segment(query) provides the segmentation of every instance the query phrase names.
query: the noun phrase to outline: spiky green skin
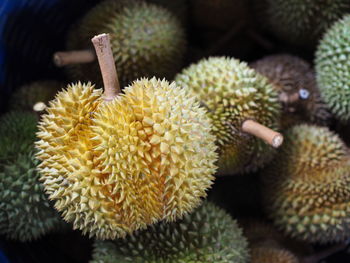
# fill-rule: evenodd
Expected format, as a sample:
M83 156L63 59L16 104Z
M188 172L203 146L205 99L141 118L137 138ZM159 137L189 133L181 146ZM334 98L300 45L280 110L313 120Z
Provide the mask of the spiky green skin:
M123 239L118 239L114 241L95 241L92 263L112 263L116 262L123 263L131 262L138 263L213 263L239 263L248 262L249 257L248 248L248 244L236 222L224 211L211 203L206 202L192 213L185 215L183 219L179 221L171 223L162 222L147 229L136 233Z
M202 60L198 63L192 65L176 76L175 80L179 86L189 89L190 91L208 111L208 116L212 119L213 131L217 138L217 144L219 147L219 174L234 174L253 171L262 166L272 159L275 150L260 139L243 132L241 127L243 122L248 119L254 120L272 129L277 129L279 125L280 109L276 90L269 84L267 79L248 67L246 63L233 59L222 57L214 57Z
M349 50L350 42L350 14L337 22L327 31L322 40L321 40L317 49L315 63L317 83L320 89L321 95L330 108L333 114L340 120L344 122L350 120L350 66L349 62L350 58L350 48Z
M118 73L119 80L123 88L132 81L141 77L151 77L155 76L161 78L172 79L175 74L180 68L182 64L186 45L184 31L178 19L167 10L161 7L155 5L133 0L108 0L103 2L94 8L86 15L75 29L73 28L68 40L68 49L74 50L81 49L92 48L91 41L91 37L103 32L110 33L112 49ZM71 74L74 79L79 80L91 81L99 87L102 87L101 76L97 61L91 63L71 66Z
M63 86L61 83L54 81L37 81L39 82L34 82L28 85L25 85L16 90L11 97L10 105L10 109L19 111L22 110L29 111L33 111L33 106L38 102L42 102L46 104L53 99L55 95Z
M308 125L298 125L288 130L285 135L285 139L277 157L266 170L262 172L263 186L263 194L266 211L276 226L290 236L299 240L323 243L340 241L350 237L350 158L346 147L339 137L326 128Z
M345 14L350 11L350 4L348 0L333 0L329 1L319 0L312 0L308 1L302 0L264 0L263 4L261 8L267 28L279 38L291 44L313 47L326 29ZM260 0L256 0L257 4L262 2Z
M21 112L10 112L5 114L0 117L0 162L14 158L21 153L25 153L29 151L33 148L33 143L36 138L35 133L37 129L36 127L37 123L37 117L31 113Z
M187 23L188 17L188 1L186 0L178 0L174 1L164 0L147 0L147 2L155 4L163 7L167 9L177 16L180 21L185 25Z
M33 152L19 154L15 160L0 163L0 233L11 239L22 241L28 241L36 239L54 229L58 228L63 223L56 211L50 206L49 202L44 193L43 186L39 181L39 175L36 171L36 166L38 162L35 158Z
M264 76L267 77L279 93L284 92L288 94L292 94L299 91L302 88L307 90L310 94L309 98L305 100L301 100L292 107L296 108L295 112L290 112L287 107L283 113L281 120L283 128L288 128L296 124L306 122L321 125L328 125L330 122L331 115L327 106L321 98L320 93L316 85L315 76L310 64L304 60L298 57L285 54L267 56L251 64L251 67Z

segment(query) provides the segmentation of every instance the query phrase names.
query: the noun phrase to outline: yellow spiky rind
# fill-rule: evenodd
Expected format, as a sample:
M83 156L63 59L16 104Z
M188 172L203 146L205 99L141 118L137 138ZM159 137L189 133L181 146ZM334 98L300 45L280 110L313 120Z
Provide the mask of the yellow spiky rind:
M263 246L256 246L251 249L251 263L298 263L300 262L297 256L295 255L290 251L282 248L266 246L262 245Z
M309 63L298 57L285 54L278 54L265 57L251 64L251 67L264 76L267 77L274 87L280 92L285 92L288 94L292 94L296 92L301 88L307 90L310 94L308 98L304 100L300 100L296 106L297 108L295 112L284 111L281 120L283 128L287 128L297 124L304 123L306 122L325 126L329 124L330 122L331 115L327 106L322 99L316 84L314 71Z
M94 90L93 86L80 84L69 86L67 90L58 94L40 123L37 146L41 150L37 157L43 162L39 167L46 191L55 202L55 206L63 215L66 220L73 223L74 227L101 239L120 237L160 220L172 221L179 218L199 205L213 181L217 156L214 136L210 134L211 126L205 112L185 90L167 82L154 79L141 79L125 89L125 94L119 96L110 103L101 103L101 90Z
M264 203L268 214L278 228L290 236L303 241L324 243L340 241L350 237L350 159L345 145L338 136L326 128L308 125L299 125L291 128L285 133L285 140L279 154L272 164L262 173Z
M233 174L255 170L270 161L275 152L273 148L261 140L253 136L244 133L241 128L244 121L248 119L252 119L272 129L277 129L279 125L280 107L275 89L269 84L267 79L248 67L246 63L231 58L221 57L213 57L203 60L185 69L175 77L175 81L181 86L185 87L200 101L201 105L208 110L208 115L212 121L213 125L213 133L216 134L220 157L218 166L220 174Z
M137 0L107 0L101 2L87 13L78 24L73 27L68 37L68 42L67 46L69 50L92 48L91 43L91 38L95 35L103 33L109 33L111 40L111 45L118 73L120 83L122 87L129 85L134 80L141 77L151 77L155 76L161 78L172 79L176 73L182 66L186 46L185 33L181 24L175 16L163 7ZM73 65L68 68L69 72L73 79L91 81L99 87L103 85L100 77L98 62L85 64Z

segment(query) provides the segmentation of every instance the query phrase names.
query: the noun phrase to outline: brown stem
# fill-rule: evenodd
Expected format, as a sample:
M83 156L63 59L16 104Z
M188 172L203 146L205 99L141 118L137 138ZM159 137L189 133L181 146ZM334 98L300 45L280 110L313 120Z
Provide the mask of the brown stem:
M59 67L62 67L67 65L78 64L89 63L93 62L96 58L96 56L93 50L88 49L86 50L81 50L62 52L58 52L54 53L53 60L55 65Z
M281 133L276 132L271 129L252 120L247 120L243 122L242 126L242 130L245 132L260 138L275 148L278 148L283 142L283 137Z
M338 244L337 244L326 249L309 256L302 258L301 263L317 263L323 259L328 257L332 255L345 249L349 243L347 240L346 242L345 242Z
M120 91L120 87L117 74L115 63L111 47L109 34L101 34L92 38L92 42L95 48L100 67L102 75L104 86L104 101L110 101L114 99Z

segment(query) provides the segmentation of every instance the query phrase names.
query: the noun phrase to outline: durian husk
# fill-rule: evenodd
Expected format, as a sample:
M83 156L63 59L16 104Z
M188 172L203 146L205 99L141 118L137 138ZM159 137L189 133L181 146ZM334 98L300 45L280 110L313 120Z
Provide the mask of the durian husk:
M208 109L208 113L213 125L213 133L216 135L220 158L218 163L219 169L218 174L222 175L226 175L250 172L254 171L262 167L272 159L275 153L275 149L268 145L260 139L246 133L242 132L242 125L245 120L251 119L274 130L278 130L281 110L276 90L269 84L267 79L249 68L247 64L232 58L220 57L210 57L190 66L177 75L175 79L178 85L182 86L187 89L194 95L204 108Z
M286 54L279 54L265 57L251 64L251 67L264 76L269 79L274 88L281 94L282 92L291 95L301 89L305 89L310 93L309 97L305 100L300 99L295 105L285 105L281 119L281 126L284 130L297 124L306 123L310 123L324 126L328 126L331 121L331 116L328 107L322 99L316 83L314 71L309 63L298 57ZM289 107L293 108L294 113L290 111Z
M111 38L111 44L120 82L122 88L128 85L134 80L141 77L151 77L155 76L161 78L172 79L182 65L186 48L185 32L181 24L175 16L169 11L162 7L136 0L106 0L97 5L84 16L79 23L73 25L68 36L67 50L79 50L92 48L90 38L101 33L108 33ZM97 61L91 63L72 65L68 67L68 72L72 80L89 81L97 85L98 89L102 87L102 81L99 71L99 66Z
M101 103L102 90L97 90L90 84L75 84L68 87L66 91L59 93L41 120L39 127L37 147L40 151L37 156L42 162L39 166L46 192L55 203L55 208L62 212L65 221L73 222L73 227L101 239L112 239L126 235L161 220L172 221L179 218L199 205L213 181L216 168L214 164L217 159L215 138L210 132L211 126L205 112L185 90L167 82L154 79L141 79L125 89L125 94L116 97L111 103Z
M256 246L251 249L251 263L302 263L297 256L290 251L286 249L272 246L264 245L259 245L261 246Z
M226 262L247 263L249 259L249 254L247 242L235 220L232 219L226 212L209 202L205 202L202 206L198 208L190 214L188 214L181 220L170 223L162 222L152 226L145 230L138 231L124 239L117 239L113 241L95 241L92 259L89 263L100 263L129 262L142 263L159 262L176 263L181 262L185 263L195 262L200 263L215 262L222 263Z
M314 243L323 243L340 242L350 237L350 229L349 225L350 217L350 159L348 149L338 136L326 128L309 125L298 125L291 128L286 132L284 143L280 149L280 153L271 165L261 172L263 182L263 196L267 214L273 221L277 228L281 230L287 235L298 240Z

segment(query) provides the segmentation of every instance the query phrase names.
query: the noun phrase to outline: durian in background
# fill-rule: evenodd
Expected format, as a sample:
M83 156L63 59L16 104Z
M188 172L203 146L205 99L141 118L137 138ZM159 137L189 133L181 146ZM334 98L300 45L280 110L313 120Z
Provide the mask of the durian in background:
M147 0L147 2L152 3L156 5L161 6L167 9L171 12L182 22L183 26L187 26L188 20L188 12L189 6L188 0L178 0L174 1L164 0Z
M298 57L286 54L269 55L249 65L259 73L268 78L272 85L278 92L284 110L281 119L281 126L285 129L294 125L307 122L324 126L330 125L331 115L327 106L323 101L317 88L314 71L309 63Z
M336 117L336 118L345 123L350 120L350 64L349 66L350 54L349 50L350 42L350 36L349 32L350 22L350 15L348 15L336 22L324 35L318 46L315 58L315 63L317 83L321 93L321 96L328 105L331 111Z
M298 257L292 252L284 248L266 245L260 245L258 246L253 246L251 249L251 263L300 263L303 261L300 261ZM316 263L318 262L313 262Z
M118 82L108 35L102 34L93 39L103 76L105 93L89 84L72 84L64 91L60 92L50 104L39 125L37 148L39 152L37 156L42 162L39 166L46 192L55 203L55 207L62 213L65 220L73 223L74 228L101 239L111 239L124 236L161 220L171 221L176 220L200 205L202 197L206 197L206 191L213 182L217 159L215 138L211 133L211 124L203 109L195 99L184 90L172 83L154 78L137 80L124 89L124 94L118 94Z
M44 81L37 81L20 87L13 93L11 97L9 106L11 110L20 111L36 111L34 108L40 104L44 107L47 106L48 102L53 99L57 92L63 88L63 84L56 81L46 80Z
M272 219L276 227L290 237L303 241L314 243L323 243L340 242L350 237L350 161L349 152L345 145L338 136L325 127L320 127L309 125L297 125L286 131L284 143L274 161L266 169L261 172L261 177L263 181L262 197L263 197L267 215Z
M245 263L249 262L249 256L248 243L236 221L231 218L226 212L213 204L209 202L205 202L198 208L190 214L185 215L184 218L176 222L168 223L164 222L148 227L146 230L138 231L124 239L117 239L113 241L95 241L92 259L89 263L112 263L116 262L153 263L163 262L172 263L176 263L180 262L185 263L195 262L200 263L214 262L219 263Z
M234 174L252 171L263 166L272 159L275 152L274 147L278 147L283 142L283 137L278 133L271 130L279 128L279 120L281 111L281 107L279 103L277 91L269 84L267 79L254 71L245 63L232 58L220 57L210 57L190 66L177 75L175 79L176 83L191 92L208 112L207 114L211 119L213 127L213 132L217 137L216 141L219 148L219 174Z
M99 87L102 87L102 82L95 54L91 45L90 40L93 36L104 32L109 33L111 37L113 54L120 78L121 87L128 85L134 80L141 77L151 77L155 76L161 78L171 79L182 66L184 55L186 48L185 32L177 17L164 8L157 5L135 0L107 0L100 3L88 12L77 24L73 26L68 36L67 44L68 52L57 52L54 56L55 63L60 66L69 65L68 69L70 77L74 80L87 81L91 81Z
M282 41L294 45L314 48L324 32L336 21L346 14L350 12L350 2L347 0L334 0L330 1L318 0L307 1L303 0L254 0L257 6L256 14L260 19L261 23L265 25L265 28Z
M1 158L0 159L0 234L10 239L22 241L29 241L37 239L51 231L58 230L64 226L63 221L55 210L50 204L43 190L43 186L39 180L39 175L36 169L38 162L34 156L34 144L37 120L36 116L30 113L20 112L10 112L0 117L1 126L0 131Z

